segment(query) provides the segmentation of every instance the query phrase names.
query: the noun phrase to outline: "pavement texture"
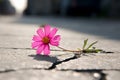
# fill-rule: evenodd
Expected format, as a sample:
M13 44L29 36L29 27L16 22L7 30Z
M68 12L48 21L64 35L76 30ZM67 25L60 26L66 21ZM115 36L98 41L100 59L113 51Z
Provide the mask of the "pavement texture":
M20 17L0 16L0 80L69 80L120 80L120 30L120 21L116 20L98 19L77 18L73 18L43 17ZM109 53L87 53L78 57L73 53L60 51L60 49L55 47L51 47L51 52L50 56L38 55L36 55L35 50L31 49L32 36L34 35L36 30L38 29L40 24L49 24L53 26L59 28L58 34L62 35L62 39L59 45L65 48L75 50L78 48L82 48L83 43L84 39L89 39L89 43L96 41L98 41L98 42L95 46L100 49L102 49Z

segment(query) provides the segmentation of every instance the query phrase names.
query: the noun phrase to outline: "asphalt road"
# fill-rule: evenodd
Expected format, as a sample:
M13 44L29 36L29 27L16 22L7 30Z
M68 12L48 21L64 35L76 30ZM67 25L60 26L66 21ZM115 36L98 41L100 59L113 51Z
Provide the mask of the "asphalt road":
M114 80L119 80L120 78L120 47L120 21L116 20L100 19L76 18L71 18L49 17L20 17L0 16L0 80L53 80L67 80L65 79L74 80ZM49 24L54 27L56 27L59 29L58 34L60 34L62 38L61 39L60 46L61 46L68 49L77 50L77 48L82 48L83 43L84 39L89 39L88 45L92 42L97 41L99 42L94 46L97 48L102 49L107 52L114 52L112 53L91 53L83 55L79 57L75 57L75 54L69 52L59 51L59 49L55 47L51 47L51 52L50 56L36 55L35 50L32 50L31 47L32 36L34 35L36 30L38 29L40 24Z

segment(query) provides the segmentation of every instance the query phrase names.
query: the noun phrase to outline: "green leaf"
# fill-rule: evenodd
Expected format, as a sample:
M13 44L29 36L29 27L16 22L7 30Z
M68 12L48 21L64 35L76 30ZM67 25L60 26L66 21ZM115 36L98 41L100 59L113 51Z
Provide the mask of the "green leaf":
M88 40L87 38L86 40L84 40L83 50L84 50L87 44Z
M78 48L76 49L80 51L82 49Z
M102 52L104 50L100 49L96 49L96 51L95 49L96 53Z
M90 49L93 45L97 43L99 41L97 41L93 42L93 43L89 45L87 49Z
M104 51L100 49L86 49L82 51L84 52L82 53L98 53Z

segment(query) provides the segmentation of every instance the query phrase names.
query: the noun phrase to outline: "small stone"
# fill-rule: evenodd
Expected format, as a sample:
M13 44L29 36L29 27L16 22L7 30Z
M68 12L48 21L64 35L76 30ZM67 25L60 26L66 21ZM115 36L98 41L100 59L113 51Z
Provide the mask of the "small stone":
M93 76L99 80L101 77L102 76L98 73L93 73Z

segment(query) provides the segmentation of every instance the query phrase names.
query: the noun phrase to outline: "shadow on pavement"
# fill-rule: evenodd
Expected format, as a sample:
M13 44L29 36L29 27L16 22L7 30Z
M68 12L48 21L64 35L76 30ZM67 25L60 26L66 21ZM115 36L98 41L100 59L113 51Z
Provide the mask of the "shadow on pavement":
M40 55L28 55L29 57L33 57L33 59L40 61L46 61L54 63L59 60L57 57L50 56Z

